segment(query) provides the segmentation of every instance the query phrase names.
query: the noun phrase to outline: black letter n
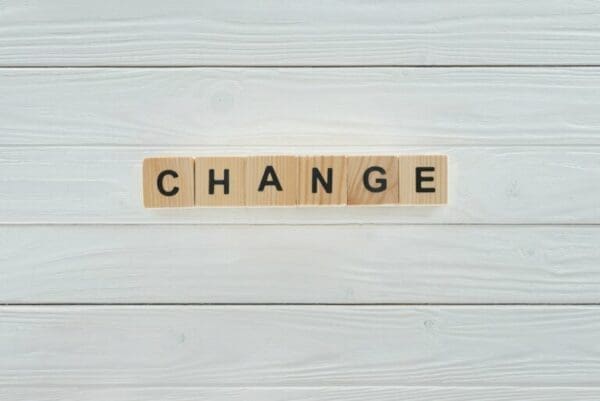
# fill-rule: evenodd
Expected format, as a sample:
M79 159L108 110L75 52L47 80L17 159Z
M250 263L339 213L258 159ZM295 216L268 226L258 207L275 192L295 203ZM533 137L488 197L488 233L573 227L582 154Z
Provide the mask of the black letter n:
M324 178L321 174L318 168L312 168L312 193L315 194L318 192L317 185L319 183L322 185L326 193L332 193L333 177L333 169L328 167L327 172L327 178L326 182Z

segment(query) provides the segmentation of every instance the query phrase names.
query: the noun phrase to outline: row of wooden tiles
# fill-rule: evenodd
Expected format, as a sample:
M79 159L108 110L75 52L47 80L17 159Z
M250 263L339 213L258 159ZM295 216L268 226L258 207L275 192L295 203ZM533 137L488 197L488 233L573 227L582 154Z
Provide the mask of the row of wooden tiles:
M144 206L149 208L207 206L269 206L386 205L431 205L447 203L447 157L443 155L363 156L276 156L225 157L162 157L145 159L143 166L143 184Z

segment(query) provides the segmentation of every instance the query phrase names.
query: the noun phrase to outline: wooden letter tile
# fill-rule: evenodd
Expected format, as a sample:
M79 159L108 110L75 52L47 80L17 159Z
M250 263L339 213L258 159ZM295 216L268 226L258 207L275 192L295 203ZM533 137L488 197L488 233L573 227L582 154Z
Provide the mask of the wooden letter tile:
M299 170L298 205L345 205L347 201L347 185L346 156L307 156L299 158Z
M435 204L447 204L447 157L443 155L416 155L414 156L400 156L399 161L400 193L400 204L428 205Z
M143 161L143 190L144 206L148 208L181 207L189 207L194 206L194 159L189 157L167 157L163 158L148 158Z
M348 180L348 205L371 205L394 204L398 204L398 158L394 156L347 156Z
M249 157L246 162L246 204L249 206L291 206L296 205L298 173L298 158L295 156L259 156L255 157Z
M245 169L246 157L201 157L195 159L195 200L197 206L245 206Z

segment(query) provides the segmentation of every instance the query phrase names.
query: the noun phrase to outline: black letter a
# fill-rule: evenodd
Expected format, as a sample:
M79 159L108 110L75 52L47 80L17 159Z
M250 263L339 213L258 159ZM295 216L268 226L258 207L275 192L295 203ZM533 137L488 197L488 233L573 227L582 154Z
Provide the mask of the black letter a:
M282 188L278 178L272 165L265 166L266 167L258 189L259 192L263 192L266 185L274 185L277 191L282 191ZM271 179L268 178L271 177Z

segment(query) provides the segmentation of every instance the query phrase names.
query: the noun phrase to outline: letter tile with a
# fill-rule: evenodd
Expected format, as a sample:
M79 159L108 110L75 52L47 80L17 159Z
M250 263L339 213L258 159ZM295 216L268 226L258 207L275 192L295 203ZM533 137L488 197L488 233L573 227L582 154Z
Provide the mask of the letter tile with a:
M256 156L247 158L246 165L246 205L251 206L295 206L297 202L298 157L294 156Z

